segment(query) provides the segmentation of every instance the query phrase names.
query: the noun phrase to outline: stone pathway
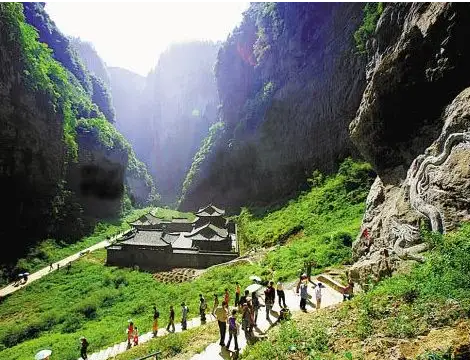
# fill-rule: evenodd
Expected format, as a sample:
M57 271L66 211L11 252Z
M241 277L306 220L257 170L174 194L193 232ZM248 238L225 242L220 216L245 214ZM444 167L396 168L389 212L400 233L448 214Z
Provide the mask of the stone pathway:
M191 360L224 359L229 359L235 355L235 352L226 350L219 345L219 341L211 344L201 353L193 356ZM271 322L266 321L266 314L264 306L260 309L258 317L258 329L255 329L255 335L259 337L263 336L276 320L280 309L277 302L277 294L276 296L276 303L270 316ZM92 354L87 358L90 360L106 360L124 352L127 350L127 341L124 341L108 348ZM321 308L336 304L342 301L342 294L327 285L323 290L322 303ZM285 285L286 300L286 304L292 312L299 311L300 296L295 293L295 284ZM241 351L246 347L247 341L242 331L238 338L238 344ZM188 329L200 326L200 317L188 320L187 327ZM139 345L148 341L152 338L152 332L139 335ZM159 330L158 337L165 336L169 333L164 328ZM313 303L307 303L307 312L315 311ZM207 323L215 321L214 317L208 313L207 318ZM181 324L175 323L176 332L181 332ZM264 298L263 292L264 288L259 291L261 303ZM309 294L313 296L313 289L309 286ZM230 348L234 348L233 341ZM165 326L166 322L159 324ZM226 341L228 338L228 332L227 330ZM240 322L240 315L237 320ZM313 282L317 282L316 277Z
M230 345L230 350L220 346L218 341L211 344L201 353L194 355L190 360L219 360L235 359L238 357L236 352L234 350L234 341ZM343 299L342 294L327 285L322 291L322 297L321 308L326 307L340 303ZM295 293L295 287L292 283L290 286L286 286L285 292L286 294L286 304L292 312L300 311L299 302L300 304L300 296ZM261 308L258 317L258 328L254 330L255 337L262 338L266 336L266 332L273 326L273 323L266 320L265 312L265 308ZM238 338L238 342L240 353L247 345L247 340L243 331L240 331ZM317 311L314 308L314 304L307 302L307 312ZM276 313L276 319L280 308L277 303L272 310ZM313 291L311 287L308 288L309 294L313 296ZM227 331L225 343L228 341L228 329ZM316 277L313 282L317 282ZM269 317L273 320L273 315ZM238 322L241 322L238 317ZM276 296L276 303L277 301L277 294ZM312 296L312 302L314 299Z
M53 267L51 270L49 265L46 267L28 276L28 281L24 284L22 283L16 286L14 282L1 289L0 290L0 297L3 297L12 293L28 285L32 282L41 278L57 270L57 265L59 265L59 269L65 268L68 263L76 260L80 258L82 254L91 252L95 250L100 249L105 247L128 231L129 230L122 232L108 240L103 241L81 251L67 257L57 262L53 263Z
M109 347L105 349L88 356L88 360L104 360L112 358L117 355L127 351L127 340ZM201 325L200 318L198 317L187 321L187 329L197 327ZM152 332L148 332L139 336L139 345L146 342L153 338ZM157 337L169 335L165 328L167 324L166 320L162 321L161 320L159 325L163 327L158 331ZM206 323L209 323L215 321L214 317L209 314L206 317ZM175 322L175 333L181 332L181 324ZM81 356L78 360L82 360Z

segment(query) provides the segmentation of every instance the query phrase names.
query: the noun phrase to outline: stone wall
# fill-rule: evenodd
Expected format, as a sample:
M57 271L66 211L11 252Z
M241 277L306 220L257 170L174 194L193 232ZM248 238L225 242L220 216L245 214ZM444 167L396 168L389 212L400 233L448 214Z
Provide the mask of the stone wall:
M107 248L107 265L122 267L133 267L137 265L140 269L149 271L160 270L166 270L177 267L196 268L206 268L210 266L230 261L238 257L238 253L224 252L196 252L185 250L174 250L173 253L155 248L141 247L125 247L117 245L113 245Z

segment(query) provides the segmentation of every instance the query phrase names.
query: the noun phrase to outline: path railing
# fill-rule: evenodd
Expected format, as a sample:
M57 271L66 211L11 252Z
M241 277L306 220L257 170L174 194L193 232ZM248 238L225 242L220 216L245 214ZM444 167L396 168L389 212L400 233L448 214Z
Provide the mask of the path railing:
M153 357L155 357L155 360L158 360L158 355L162 353L159 351L156 352L143 357L141 357L137 359L134 360L140 360L149 359Z

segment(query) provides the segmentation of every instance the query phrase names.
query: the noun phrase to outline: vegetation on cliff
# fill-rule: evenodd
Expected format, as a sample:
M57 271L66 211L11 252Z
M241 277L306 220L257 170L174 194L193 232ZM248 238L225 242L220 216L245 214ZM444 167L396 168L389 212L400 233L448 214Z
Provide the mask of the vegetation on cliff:
M117 158L125 176L123 180L124 196L115 199L116 205L111 213L106 214L107 218L119 217L123 210L128 211L130 207L152 203L158 198L153 183L144 166L136 157L127 141L109 124L97 105L92 101L91 77L68 41L51 22L40 3L5 3L0 6L0 25L2 29L1 46L5 48L3 59L5 64L0 81L14 89L1 99L4 109L13 109L1 117L2 140L7 145L2 153L2 163L6 164L2 171L1 178L5 187L12 182L26 198L13 198L11 216L14 220L11 227L2 230L2 238L20 238L2 265L9 266L13 265L17 257L25 254L27 246L47 237L52 237L60 241L72 242L84 236L103 217L89 211L81 192L79 183L83 173L82 169L101 157ZM87 126L94 127L99 136L83 139L78 132ZM113 147L106 147L102 139L112 140ZM20 138L14 136L15 132L23 134ZM38 27L27 24L26 19Z
M356 46L357 50L361 53L365 53L367 49L366 48L367 42L373 35L375 31L377 23L383 11L385 5L381 2L370 2L365 5L363 12L363 20L360 26L354 34L354 38L356 42Z

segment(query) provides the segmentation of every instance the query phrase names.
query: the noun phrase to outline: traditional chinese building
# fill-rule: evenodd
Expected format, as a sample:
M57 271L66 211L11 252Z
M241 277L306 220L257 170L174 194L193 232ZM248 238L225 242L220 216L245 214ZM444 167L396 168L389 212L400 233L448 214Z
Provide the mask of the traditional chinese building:
M229 221L224 217L225 211L212 205L209 205L197 211L196 217L193 221L183 218L174 218L170 221L161 219L149 214L144 215L132 223L132 231L107 248L107 264L122 267L133 267L137 266L141 269L150 271L171 269L175 267L204 268L232 260L239 256L237 243L236 226L233 221Z

